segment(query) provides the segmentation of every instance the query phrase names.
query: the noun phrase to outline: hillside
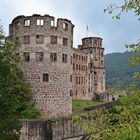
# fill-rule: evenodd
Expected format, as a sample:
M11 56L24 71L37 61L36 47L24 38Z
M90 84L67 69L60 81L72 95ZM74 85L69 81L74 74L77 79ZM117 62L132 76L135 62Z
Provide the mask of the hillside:
M140 80L131 80L131 76L132 76L134 72L138 72L139 71L140 73L140 65L139 65L135 67L133 67L129 66L129 61L132 57L134 55L138 55L138 52L137 54L133 54L125 52L126 53L114 53L105 55L105 59L106 75L106 84L108 88L123 88L127 86L131 83L134 82L138 84L136 85L140 85Z

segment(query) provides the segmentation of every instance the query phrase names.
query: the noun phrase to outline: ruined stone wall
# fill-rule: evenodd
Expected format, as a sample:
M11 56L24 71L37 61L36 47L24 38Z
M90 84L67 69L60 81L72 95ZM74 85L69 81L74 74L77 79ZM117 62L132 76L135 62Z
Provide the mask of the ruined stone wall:
M83 129L79 126L73 123L71 118L72 116L70 117L61 118L46 120L25 120L27 119L20 120L20 122L22 126L21 131L20 129L21 134L20 136L20 140L82 140L83 136L84 138L84 133ZM111 108L119 103L117 102L119 101L114 101L116 102L110 102L102 104L95 106L88 107L84 109L85 111L98 110L102 108ZM89 123L91 121L89 117L88 119ZM82 118L85 119L85 118L86 117ZM81 113L83 113L82 111Z
M77 50L73 48L73 31L74 25L68 20L59 18L56 22L54 17L47 15L42 16L40 15L35 15L31 16L19 16L15 18L9 26L9 37L18 42L19 44L17 52L21 56L22 60L20 65L23 71L25 81L31 83L32 90L33 94L33 101L40 110L44 118L63 117L71 114L72 110L72 94L74 99L87 100L92 100L96 96L100 99L104 97L105 93L105 80L104 57L104 50L102 47L102 39L98 37L88 37L82 39L82 45L79 45Z
M9 27L9 34L13 39L18 41L20 45L19 46L17 51L22 57L21 67L24 73L25 81L31 83L33 94L33 100L36 104L45 118L60 117L66 116L72 113L72 99L71 95L72 85L70 79L71 74L72 76L72 51L73 35L73 31L74 25L69 20L65 19L58 19L56 23L54 17L47 15L42 16L38 15L34 15L32 16L19 16L15 18L12 22Z
M73 51L73 68L72 81L73 95L73 99L80 100L90 100L92 98L88 91L88 73L87 75L88 67L88 63L87 63L88 61L87 54L83 52L78 49L74 48Z
M82 139L82 135L84 134L82 130L79 126L74 125L70 119L62 118L61 119L53 120L20 120L20 122L22 126L21 131L20 140L66 140L64 139L71 140L80 140Z

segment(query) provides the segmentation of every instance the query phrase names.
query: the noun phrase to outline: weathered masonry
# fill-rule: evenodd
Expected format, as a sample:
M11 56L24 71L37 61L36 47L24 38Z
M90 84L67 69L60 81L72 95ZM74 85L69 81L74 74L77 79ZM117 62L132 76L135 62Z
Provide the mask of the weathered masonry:
M73 85L72 83L73 90L73 98L76 99L86 100L99 99L103 100L106 98L105 79L104 57L104 48L102 48L102 38L96 37L87 37L82 39L82 45L79 45L77 50L73 48Z
M55 18L51 16L47 15L42 16L37 14L30 16L19 16L13 19L12 23L9 26L9 36L10 38L19 42L19 46L16 52L21 55L22 59L20 65L23 71L25 81L31 83L33 94L33 100L42 113L45 118L64 117L72 113L72 99L91 100L95 98L104 99L106 95L105 84L104 54L104 50L102 47L102 39L98 37L87 37L82 39L82 45L78 45L78 49L73 48L73 32L74 26L70 20L59 18L55 23Z

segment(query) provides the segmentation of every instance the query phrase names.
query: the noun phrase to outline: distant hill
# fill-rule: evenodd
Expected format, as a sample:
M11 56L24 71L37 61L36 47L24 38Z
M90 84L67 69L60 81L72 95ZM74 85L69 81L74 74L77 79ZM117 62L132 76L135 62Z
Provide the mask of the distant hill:
M106 84L108 88L122 88L126 87L133 82L138 83L136 84L140 86L140 80L131 80L131 76L132 76L134 72L140 72L140 65L139 65L135 67L133 67L129 66L129 60L133 57L131 56L138 55L138 53L133 54L131 53L126 52L124 53L114 53L105 55L105 59L106 75Z

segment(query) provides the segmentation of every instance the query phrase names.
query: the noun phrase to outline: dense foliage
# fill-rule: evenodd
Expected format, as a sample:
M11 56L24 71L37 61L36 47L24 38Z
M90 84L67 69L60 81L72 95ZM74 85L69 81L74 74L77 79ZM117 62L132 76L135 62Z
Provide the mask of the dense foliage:
M90 140L135 140L139 140L140 136L140 90L135 87L129 87L126 91L126 96L122 97L118 102L118 105L117 105L111 109L103 109L91 111L87 113L87 112L83 114L77 116L73 118L73 121L77 124L81 126L85 131L85 135L86 133L85 139Z
M19 135L18 134L20 127L21 126L17 123L18 119L25 118L35 118L40 116L40 114L35 107L31 103L31 92L29 84L26 84L23 80L23 78L22 71L19 69L18 64L20 61L20 59L15 50L16 43L7 40L4 44L0 41L0 140L14 140L18 139ZM0 33L0 40L4 39L3 32L2 33L2 28L1 26Z
M105 55L105 60L106 76L106 83L108 88L124 88L133 83L138 84L136 85L140 86L140 79L132 79L133 74L139 71L140 69L140 65L138 65L135 67L130 66L130 61L134 56L138 56L140 54L138 53L130 53L126 52L124 53L114 53Z

